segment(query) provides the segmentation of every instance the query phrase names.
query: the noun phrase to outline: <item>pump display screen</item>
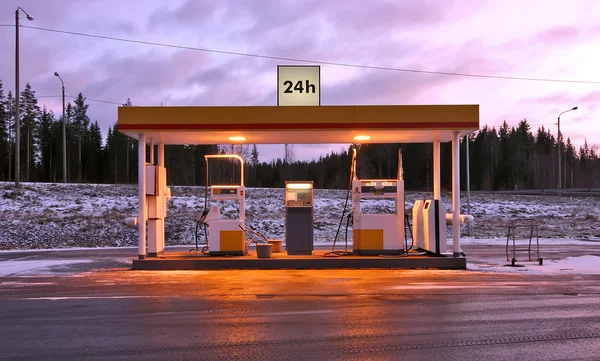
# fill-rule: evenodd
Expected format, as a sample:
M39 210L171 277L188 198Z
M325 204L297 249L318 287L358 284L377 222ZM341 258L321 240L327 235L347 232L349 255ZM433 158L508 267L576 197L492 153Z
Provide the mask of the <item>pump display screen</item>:
M386 186L379 188L378 188L374 186L362 186L361 189L361 193L372 193L376 195L378 195L386 193L396 193L397 191L397 187L395 186Z
M235 188L213 188L213 194L232 195L236 195L237 193L237 189Z

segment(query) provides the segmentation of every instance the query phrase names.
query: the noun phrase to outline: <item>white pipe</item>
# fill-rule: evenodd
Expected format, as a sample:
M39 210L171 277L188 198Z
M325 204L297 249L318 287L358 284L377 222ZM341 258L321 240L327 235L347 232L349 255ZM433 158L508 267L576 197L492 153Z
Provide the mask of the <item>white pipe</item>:
M146 217L147 219L146 210L146 174L145 170L146 162L146 133L140 133L138 140L138 196L139 200L138 219L138 255L139 259L144 259L146 256Z
M460 214L460 223L462 223L471 224L474 220L474 219L473 215L465 214ZM452 224L454 219L454 214L452 213L446 213L446 215L445 215L447 223Z
M452 226L453 230L453 253L454 257L460 257L461 252L460 243L460 150L459 135L458 131L454 131L452 137L452 202L453 224Z
M441 186L440 175L440 141L436 140L433 143L433 196L434 200L440 200L440 190Z

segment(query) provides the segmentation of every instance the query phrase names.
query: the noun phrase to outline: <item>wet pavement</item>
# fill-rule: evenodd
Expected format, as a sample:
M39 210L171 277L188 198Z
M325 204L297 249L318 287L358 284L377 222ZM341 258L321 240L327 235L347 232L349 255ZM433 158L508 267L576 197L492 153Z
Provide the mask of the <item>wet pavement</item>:
M82 251L0 253L0 263L31 261L37 262L64 261L41 269L28 269L0 278L0 360L362 360L598 360L600 353L600 276L580 274L539 275L522 272L507 273L478 271L487 265L505 263L504 248L472 245L466 252L474 259L468 271L416 270L137 271L129 270L136 249ZM545 249L548 260L566 255L598 254L598 246L588 248Z

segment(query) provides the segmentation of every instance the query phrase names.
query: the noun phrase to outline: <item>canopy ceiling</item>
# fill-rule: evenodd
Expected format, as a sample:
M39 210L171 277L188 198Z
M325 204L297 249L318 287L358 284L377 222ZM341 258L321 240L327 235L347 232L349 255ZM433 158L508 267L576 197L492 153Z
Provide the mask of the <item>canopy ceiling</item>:
M166 144L227 144L236 143L259 144L300 144L363 143L417 143L438 141L447 142L452 140L452 133L456 131L463 135L479 129L479 105L369 105L365 106L271 106L161 107L118 107L118 131L138 140L139 133L146 133L147 138ZM370 139L358 141L353 138L358 135L371 137ZM231 141L229 137L244 137L244 141Z

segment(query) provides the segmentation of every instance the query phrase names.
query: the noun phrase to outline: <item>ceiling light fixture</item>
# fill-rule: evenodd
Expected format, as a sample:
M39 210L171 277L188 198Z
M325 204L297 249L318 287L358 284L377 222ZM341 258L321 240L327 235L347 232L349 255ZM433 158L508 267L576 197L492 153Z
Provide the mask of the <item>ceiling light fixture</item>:
M243 136L232 136L228 138L230 139L228 140L233 141L244 141L247 139Z
M365 135L358 135L353 138L356 141L363 141L370 140L371 138L371 136Z

